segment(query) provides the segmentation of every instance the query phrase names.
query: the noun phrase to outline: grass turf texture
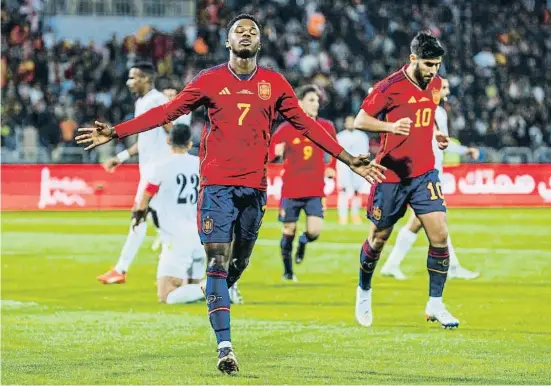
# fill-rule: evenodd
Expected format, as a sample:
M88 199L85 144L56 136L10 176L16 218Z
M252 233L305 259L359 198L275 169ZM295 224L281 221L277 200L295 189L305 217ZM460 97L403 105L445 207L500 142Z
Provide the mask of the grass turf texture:
M426 237L420 236L402 268L410 280L399 282L376 274L374 281L374 326L362 329L355 323L353 314L359 262L358 253L369 225L338 227L335 212L328 212L325 229L319 241L308 245L305 262L295 269L300 283L283 285L279 248L280 227L274 210L267 212L252 262L239 284L247 304L232 306L232 338L242 371L236 376L221 375L216 368L215 339L208 322L205 303L169 306L157 304L155 285L156 257L151 253L152 229L130 271L126 285L100 285L94 278L115 264L128 228L128 212L40 213L2 213L2 384L264 384L435 383L504 384L539 384L551 382L551 305L551 210L480 210L453 209L449 212L451 236L463 266L483 272L477 281L448 280L444 298L451 312L462 321L459 329L451 332L424 321L423 313L427 296ZM382 255L384 261L396 236L396 231Z

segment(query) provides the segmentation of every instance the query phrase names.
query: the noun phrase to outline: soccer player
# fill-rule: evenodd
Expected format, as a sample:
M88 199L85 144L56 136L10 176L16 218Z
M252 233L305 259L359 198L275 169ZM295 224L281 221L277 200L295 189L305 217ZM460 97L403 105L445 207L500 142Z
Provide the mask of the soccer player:
M352 222L356 225L361 223L360 211L361 203L360 189L365 182L363 178L350 171L350 169L340 162L337 162L337 169L338 197L337 204L340 224L344 225L348 223L348 209L350 204ZM354 116L348 116L345 120L344 125L345 129L337 134L337 139L340 145L353 155L364 154L369 152L369 140L366 134L354 128Z
M163 157L169 155L169 147L166 142L166 134L171 125L167 123L147 132L139 133L137 143L104 162L103 166L109 172L114 172L117 167L134 155L139 154L140 180L134 202L133 212L141 200L148 174L159 157ZM130 70L126 84L132 93L138 96L135 106L135 116L138 116L153 108L168 102L168 98L154 87L155 73L153 65L149 63L144 62L135 64ZM96 278L104 284L121 284L126 282L127 272L145 238L147 229L147 223L143 222L139 226L131 227L117 263L114 268ZM152 215L155 222L154 210L150 208Z
M382 181L384 168L364 156L352 157L317 123L303 112L290 85L283 76L272 70L257 66L257 55L261 46L261 29L256 19L250 15L239 15L228 24L226 47L229 52L229 62L204 70L181 91L175 99L136 118L113 127L97 121L94 128L80 128L81 135L76 138L78 143L87 144L86 150L105 143L113 139L145 131L171 121L201 106L206 106L209 119L204 128L200 148L201 189L198 204L198 217L200 237L206 251L208 264L207 270L206 293L209 318L218 343L218 369L229 374L239 370L230 339L230 305L228 289L238 280L248 264L265 210L267 181L266 172L271 126L279 113L312 142L343 162L370 181Z
M157 164L148 176L147 183L141 200L137 208L133 213L133 227L137 227L145 221L151 199L156 196L156 211L159 221L162 250L160 256L157 273L158 301L170 304L194 302L205 297L200 285L205 272L206 260L206 255L200 241L197 229L197 202L199 195L199 158L188 153L191 143L191 132L189 126L176 124L167 138L172 153Z
M428 33L420 32L411 42L410 63L375 85L373 91L363 100L362 107L355 120L355 127L363 130L381 133L383 143L375 159L387 168L385 182L372 185L368 202L368 218L373 222L368 237L361 248L360 257L359 284L356 297L355 316L360 325L370 326L373 321L371 280L381 252L392 231L394 225L405 213L409 203L422 224L430 243L427 262L429 277L429 300L425 309L427 320L438 321L445 328L457 328L460 322L448 312L442 300L442 296L449 266L448 235L446 220L446 207L432 150L432 139L435 138L441 150L448 145L448 137L435 130L435 111L440 101L441 79L436 75L445 51L438 39ZM377 119L382 114L384 121Z
M306 214L306 231L301 234L295 256L295 264L300 264L304 259L307 243L315 241L319 237L323 223L323 217L324 177L334 177L335 173L334 168L327 168L324 161L325 153L320 149L313 145L309 139L299 134L288 121L279 126L271 140L274 155L285 158L282 192L280 204L279 219L283 224L283 230L280 245L284 268L283 280L298 281L293 272L292 249L296 231L296 224L302 209ZM296 93L298 97L300 106L306 114L316 120L332 137L336 137L336 130L331 122L318 117L320 94L319 89L314 85L306 85L297 89Z
M399 280L403 280L407 279L400 269L401 262L413 245L422 226L422 224L413 212L408 222L400 231L396 239L396 243L384 265L381 270L381 274L385 276L390 276ZM449 234L447 241L450 261L448 274L448 278L474 279L479 276L479 272L473 272L461 266L453 248ZM476 159L480 156L477 148L461 146L451 141L445 151L450 153L462 155L468 155ZM440 105L436 107L435 118L436 124L440 132L449 135L448 124L448 118L446 110ZM435 167L441 177L443 168L443 151L439 149L436 139L432 140L433 150L435 157ZM440 99L446 101L449 94L450 94L449 83L447 79L442 79L442 87L440 91Z

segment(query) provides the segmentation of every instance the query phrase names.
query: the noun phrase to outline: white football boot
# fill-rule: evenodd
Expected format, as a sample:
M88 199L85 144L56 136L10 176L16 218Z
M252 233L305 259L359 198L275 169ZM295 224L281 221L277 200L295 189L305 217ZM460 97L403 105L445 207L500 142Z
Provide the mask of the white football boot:
M399 266L385 264L382 268L381 271L381 275L391 277L393 277L398 280L406 280L407 278L400 269Z
M457 278L460 279L470 280L475 279L480 275L479 272L474 272L460 266L450 266L449 269L447 277L449 279Z
M358 285L356 294L355 317L358 323L363 326L367 327L371 326L373 321L372 302L372 289L368 290L362 290Z
M444 303L436 304L431 304L428 302L425 311L426 320L432 322L439 322L444 329L453 329L459 327L459 320L452 316L450 312L446 309Z

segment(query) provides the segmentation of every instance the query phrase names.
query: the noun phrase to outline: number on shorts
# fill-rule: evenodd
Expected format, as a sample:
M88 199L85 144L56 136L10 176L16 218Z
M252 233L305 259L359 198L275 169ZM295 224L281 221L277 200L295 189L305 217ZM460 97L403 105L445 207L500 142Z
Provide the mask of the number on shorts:
M192 174L189 179L189 183L190 183L193 190L190 194L183 194L188 181L187 177L183 173L179 173L176 177L176 181L180 188L177 199L177 204L185 204L189 203L193 204L197 203L198 196L199 176L196 174Z
M308 146L310 145L306 146L303 149L304 160L308 160L312 156L313 152L313 150L312 146Z
M429 190L431 195L430 198L431 200L435 200L439 199L444 200L444 199L441 188L441 184L442 183L438 182L434 184L430 181L427 185L428 190Z

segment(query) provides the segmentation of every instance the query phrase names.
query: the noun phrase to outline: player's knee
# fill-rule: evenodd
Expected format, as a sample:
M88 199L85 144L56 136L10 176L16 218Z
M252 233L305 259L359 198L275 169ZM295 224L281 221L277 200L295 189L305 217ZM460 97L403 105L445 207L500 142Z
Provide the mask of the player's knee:
M228 255L220 254L207 254L208 263L208 267L210 268L214 268L223 270L227 270L229 266L229 257Z
M422 225L418 218L414 216L413 216L409 223L408 224L408 228L411 232L416 233L418 233L422 227Z
M308 230L305 234L309 241L310 242L312 242L318 239L320 234L320 230Z
M428 235L429 240L432 246L439 247L444 247L447 245L448 233L447 229L444 227L441 229L434 230L430 232L430 235Z
M284 223L283 228L283 233L286 235L290 236L294 236L296 232L296 223Z
M224 270L228 270L230 257L229 254L229 246L224 244L207 244L205 247L205 251L207 255L208 268L214 268Z
M245 270L249 263L250 257L244 257L238 260L236 259L232 261L232 265L233 263L237 269L241 271Z
M377 250L378 251L382 250L384 246L390 237L391 233L385 230L381 231L375 231L369 241L373 249Z

